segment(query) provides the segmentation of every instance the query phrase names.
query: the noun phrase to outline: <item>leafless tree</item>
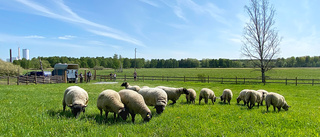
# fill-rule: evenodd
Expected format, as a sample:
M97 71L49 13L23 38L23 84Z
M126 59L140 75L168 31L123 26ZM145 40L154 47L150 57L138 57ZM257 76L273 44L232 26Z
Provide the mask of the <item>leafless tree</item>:
M249 16L249 20L244 28L242 52L244 56L249 58L255 65L261 69L262 77L262 82L265 83L265 72L272 68L271 61L280 53L279 45L282 39L278 37L278 32L274 26L275 22L274 18L275 12L275 8L271 5L270 7L268 0L251 0L251 5L245 6L245 10Z

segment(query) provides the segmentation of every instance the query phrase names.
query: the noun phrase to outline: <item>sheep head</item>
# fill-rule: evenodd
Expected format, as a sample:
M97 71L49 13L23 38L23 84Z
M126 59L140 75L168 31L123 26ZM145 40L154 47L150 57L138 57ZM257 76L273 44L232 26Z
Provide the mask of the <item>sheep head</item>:
M70 106L73 115L77 118L80 113L83 112L84 114L85 110L85 107L86 109L87 105L75 104L73 105L68 105L69 108Z
M129 84L130 83L124 82L120 85L123 86L127 87Z
M149 122L151 120L152 116L151 112L148 112L145 117L144 120L144 121Z
M189 95L190 92L185 88L183 88L183 93L187 95Z

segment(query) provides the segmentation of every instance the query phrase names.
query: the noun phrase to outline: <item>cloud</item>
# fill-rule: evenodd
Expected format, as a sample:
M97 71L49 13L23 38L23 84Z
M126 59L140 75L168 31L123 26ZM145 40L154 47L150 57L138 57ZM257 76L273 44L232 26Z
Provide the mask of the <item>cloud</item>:
M94 30L92 29L98 30L102 32L103 30L103 33L94 33L98 35L100 34L104 34L100 36L102 36L107 37L119 40L128 42L132 44L139 44L139 46L144 45L140 41L133 38L132 38L126 34L116 29L90 21L79 16L71 10L68 6L63 3L63 1L59 0L54 1L54 6L50 5L50 7L56 7L55 9L53 8L52 9L28 0L18 0L16 1L32 9L32 14L35 14L51 18L57 19L61 21L69 22L77 24L83 26L85 30ZM96 31L88 31L91 32L98 32ZM108 35L103 35L105 34L110 34Z
M155 3L153 2L155 1L145 0L138 0L141 2L145 3L154 7L159 7L159 5Z
M46 37L42 36L35 35L32 35L28 36L24 36L24 38L31 39L44 39Z
M77 36L66 35L64 36L57 37L59 38L57 39L67 40L75 38Z

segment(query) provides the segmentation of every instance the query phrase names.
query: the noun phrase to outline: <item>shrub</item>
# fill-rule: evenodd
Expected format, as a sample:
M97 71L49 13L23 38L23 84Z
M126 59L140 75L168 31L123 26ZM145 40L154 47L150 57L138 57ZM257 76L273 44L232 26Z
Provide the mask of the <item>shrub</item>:
M22 74L23 70L23 68L17 65L15 65L9 62L4 62L4 61L0 59L0 75L5 75L14 76Z

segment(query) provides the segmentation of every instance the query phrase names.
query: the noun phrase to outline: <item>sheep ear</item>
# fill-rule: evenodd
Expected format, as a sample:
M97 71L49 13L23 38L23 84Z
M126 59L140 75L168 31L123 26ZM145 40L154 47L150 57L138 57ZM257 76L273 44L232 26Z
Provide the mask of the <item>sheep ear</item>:
M82 108L86 108L87 106L88 105L84 105L83 107L82 105Z
M67 106L71 108L72 106L72 104L70 104Z

